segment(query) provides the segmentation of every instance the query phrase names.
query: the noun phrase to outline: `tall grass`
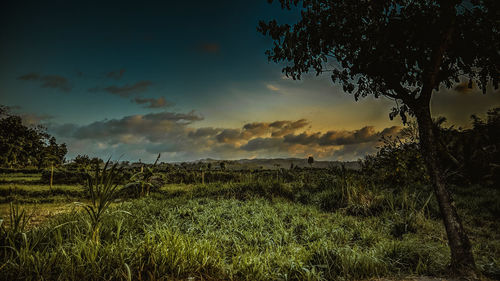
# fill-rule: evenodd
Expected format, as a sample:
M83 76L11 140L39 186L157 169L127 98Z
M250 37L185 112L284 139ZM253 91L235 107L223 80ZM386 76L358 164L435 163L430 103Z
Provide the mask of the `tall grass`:
M93 178L89 178L88 183L88 190L90 198L90 204L77 203L82 206L88 216L90 224L90 231L92 234L92 239L95 243L99 241L99 233L104 215L108 210L113 200L116 197L118 184L113 182L116 175L116 171L117 163L113 164L109 170L108 167L110 160L108 160L105 164L102 172L97 165L95 169L95 174Z
M74 212L59 216L42 228L26 234L27 241L41 240L36 247L27 248L21 245L17 248L18 255L4 262L1 276L11 280L28 278L39 279L108 279L131 279L135 280L179 278L184 279L191 277L210 279L256 280L324 280L353 279L401 274L437 274L445 270L447 261L447 247L443 241L426 241L417 235L407 235L396 241L390 233L390 224L382 218L345 216L342 212L325 213L312 206L297 204L275 198L272 202L266 199L253 198L243 201L235 199L179 198L164 200L145 198L122 204L119 209L134 215L113 212L101 219L100 243L91 243L85 230L87 219ZM57 231L48 231L53 227L69 221L76 222L59 227ZM425 241L426 248L419 246Z
M438 276L446 274L449 258L445 232L436 212L435 202L426 189L411 188L389 190L374 188L353 173L324 174L324 178L308 182L287 182L282 180L253 178L237 183L167 186L149 196L114 205L109 204L116 195L116 185L110 185L113 168L105 169L93 178L91 201L84 212L72 212L59 215L37 228L23 231L17 243L1 242L0 279L5 280L78 280L266 280L351 280L418 275ZM494 232L496 208L493 204L481 218L493 226L473 230L474 250L480 269L494 279L500 271L500 237ZM484 201L470 200L468 191L458 202L476 212ZM483 230L487 231L483 238L477 237ZM498 194L487 193L495 198Z

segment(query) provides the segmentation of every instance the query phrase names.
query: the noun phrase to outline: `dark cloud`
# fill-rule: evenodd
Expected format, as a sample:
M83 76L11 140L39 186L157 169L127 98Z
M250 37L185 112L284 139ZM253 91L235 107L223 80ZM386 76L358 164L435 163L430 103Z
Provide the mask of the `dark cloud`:
M47 125L48 129L54 134L65 138L73 138L73 136L75 132L78 128L80 128L78 125L74 124L70 124L65 124L59 125L49 124Z
M18 80L29 81L35 81L39 82L41 87L44 88L51 88L60 90L64 92L69 92L71 91L71 87L67 78L57 75L41 75L37 73L28 73L17 78Z
M359 130L351 131L330 131L320 137L319 142L320 145L338 145L355 144L369 142L374 142L380 138L379 134L375 131L374 127L370 126L366 126Z
M284 136L284 142L288 143L305 145L309 145L314 143L318 143L318 142L321 138L322 134L318 132L319 133L314 133L310 134L305 132L300 134L296 135L291 134Z
M80 139L85 139L104 140L111 143L128 143L145 141L152 142L167 140L173 136L179 137L187 135L187 131L186 126L193 122L203 120L203 118L193 112L185 113L162 112L160 113L154 113L143 115L137 115L127 116L121 119L114 119L95 122L85 126L80 126L66 132L70 134L69 137ZM66 127L71 128L67 124Z
M367 143L356 144L350 145L346 145L342 146L342 149L335 150L331 155L334 159L343 160L350 160L362 158L367 155L377 153L377 145L368 141Z
M240 129L225 129L217 135L216 138L220 143L234 143L240 140L244 140L245 138L243 137Z
M241 145L241 149L248 151L266 150L270 150L279 151L288 150L287 146L283 141L283 139L279 138L256 138L251 140L246 144L242 146Z
M224 143L236 143L248 140L253 138L266 136L270 136L274 138L281 137L287 134L293 133L304 128L310 124L306 119L301 119L296 121L277 121L269 123L267 122L258 122L248 123L244 125L242 129L225 129L217 135L217 141Z
M163 97L161 97L157 99L153 98L136 98L132 101L138 104L148 104L144 107L147 108L163 108L168 107L173 105L174 104L168 101Z
M200 121L205 119L202 116L198 115L193 111L187 113L162 112L160 113L152 113L144 115L138 115L136 116L141 116L146 120L164 121L165 120L179 122L189 123L195 121Z
M38 80L42 77L38 74L36 73L30 73L23 75L17 78L20 80Z
M250 140L239 149L254 153L263 153L267 155L279 155L304 157L308 155L313 155L319 159L353 160L361 158L368 154L375 153L380 142L380 136L395 135L399 134L401 128L396 126L384 129L381 131L377 131L372 127L368 126L358 130L348 131L332 131L324 133L319 132L313 133L308 133L304 132L296 135L291 134L280 137L255 138Z
M152 84L152 82L147 80L143 80L131 85L127 84L122 86L118 86L114 85L101 88L102 87L96 87L89 89L90 92L94 92L103 91L126 98L131 96L132 95L142 93L148 90L148 89Z
M394 126L377 132L373 126L366 126L358 130L350 131L329 131L325 133L311 133L313 134L304 133L297 135L290 134L284 136L284 142L294 144L309 145L313 144L323 146L335 146L377 142L382 136L397 135L400 131L402 127Z
M120 80L124 74L126 70L124 69L119 69L121 70L113 71L106 73L106 78L112 78L110 79Z
M199 49L204 52L209 53L218 53L220 50L220 45L216 43L211 43L211 42L209 43L204 43L199 46Z
M199 128L193 131L190 131L188 135L191 138L201 138L212 137L220 133L222 129L209 127L202 127L204 128Z
M272 136L275 137L280 137L294 132L300 129L304 128L310 124L308 120L303 119L298 120L293 122L289 121L277 121L270 124L268 125L272 128L277 130L272 131Z

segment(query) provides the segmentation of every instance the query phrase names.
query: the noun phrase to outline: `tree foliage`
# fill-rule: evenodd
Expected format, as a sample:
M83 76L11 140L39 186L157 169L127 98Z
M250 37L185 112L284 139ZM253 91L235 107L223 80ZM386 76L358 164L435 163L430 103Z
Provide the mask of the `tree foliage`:
M67 149L65 143L57 144L56 139L47 133L45 129L41 126L35 126L31 127L24 125L20 116L12 115L9 112L8 107L0 106L0 165L6 167L22 167L35 166L38 168L46 167L53 164L58 165L64 162Z
M81 171L87 171L96 166L104 165L104 161L97 157L90 158L87 154L82 155L78 154L72 161L75 167L76 168Z
M500 79L500 20L500 2L495 0L460 0L446 1L428 0L424 1L396 0L375 1L279 0L283 8L291 9L293 5L301 5L301 20L292 26L288 24L280 24L275 20L259 23L258 30L265 35L269 35L274 41L274 47L266 52L271 61L287 63L282 72L294 79L300 79L302 74L314 69L318 75L324 72L331 73L332 81L341 83L345 91L354 95L356 99L370 95L377 97L382 96L404 101L395 107L390 116L392 118L399 114L406 123L406 114L421 103L425 104L430 97L432 90L444 86L449 88L462 79L467 78L474 82L486 93L489 80L497 90Z
M311 167L314 162L314 160L313 156L309 156L307 160L308 163Z
M479 184L483 186L491 186L495 187L500 185L500 138L498 134L500 130L500 108L495 108L488 111L485 119L472 115L472 127L468 129L462 129L452 126L444 127L445 118L435 118L435 130L439 130L440 142L439 161L444 171L448 182L457 185L464 185ZM405 188L411 185L421 186L429 183L429 177L427 173L424 160L419 147L417 128L415 122L411 122L402 131L401 136L382 139L383 144L375 155L366 156L362 163L363 173L374 183L381 186Z
M446 128L442 128L440 133L441 143L443 147L441 156L444 167L448 172L449 180L458 183L476 184L477 183L496 186L500 185L500 134L500 108L495 108L488 111L486 120L472 114L472 128L464 130L457 129L453 127Z

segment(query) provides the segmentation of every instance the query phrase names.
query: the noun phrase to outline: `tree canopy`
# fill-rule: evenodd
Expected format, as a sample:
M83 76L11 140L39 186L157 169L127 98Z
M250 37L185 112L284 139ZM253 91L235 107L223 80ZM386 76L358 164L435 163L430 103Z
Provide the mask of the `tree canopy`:
M294 79L300 79L301 75L312 69L318 74L326 72L330 73L334 82L340 82L346 92L353 94L356 99L369 95L382 96L404 101L391 112L391 119L399 113L406 123L406 113L429 100L433 90L443 86L450 88L461 79L469 79L469 87L475 84L486 93L489 82L497 89L500 79L500 0L458 0L444 1L430 0L416 1L410 0L360 1L296 0L279 0L283 8L291 9L293 5L302 6L300 21L293 25L279 23L275 20L259 23L258 31L274 39L274 47L266 52L270 60L277 62L285 62L284 73Z
M65 143L57 144L56 140L53 136L49 135L43 127L39 126L28 126L24 125L20 116L12 115L9 112L9 108L4 106L0 106L0 165L6 167L22 167L35 166L39 168L45 167L54 164L63 164L67 150Z

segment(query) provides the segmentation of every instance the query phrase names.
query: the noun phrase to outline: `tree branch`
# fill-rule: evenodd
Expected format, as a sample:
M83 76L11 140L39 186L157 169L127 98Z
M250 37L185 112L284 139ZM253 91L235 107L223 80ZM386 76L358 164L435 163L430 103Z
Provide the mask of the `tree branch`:
M425 69L423 75L423 86L420 95L418 99L420 103L424 104L428 104L431 97L432 91L437 85L439 83L438 78L441 66L446 52L451 44L453 35L455 28L456 16L455 5L449 1L442 1L448 4L441 8L442 13L443 17L443 21L449 20L448 26L444 32L441 40L434 48L431 55L431 60L429 68Z

